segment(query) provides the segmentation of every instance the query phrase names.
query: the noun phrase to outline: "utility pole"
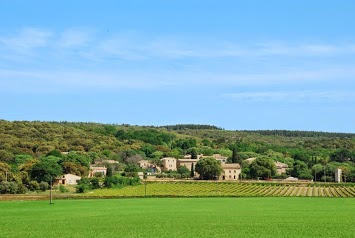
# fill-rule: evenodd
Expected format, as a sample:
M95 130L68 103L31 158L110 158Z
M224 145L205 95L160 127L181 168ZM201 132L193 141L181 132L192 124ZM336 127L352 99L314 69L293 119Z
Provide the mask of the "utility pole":
M326 182L326 164L324 167L324 182Z
M50 186L50 205L52 205L53 204L52 199L52 177L51 175Z

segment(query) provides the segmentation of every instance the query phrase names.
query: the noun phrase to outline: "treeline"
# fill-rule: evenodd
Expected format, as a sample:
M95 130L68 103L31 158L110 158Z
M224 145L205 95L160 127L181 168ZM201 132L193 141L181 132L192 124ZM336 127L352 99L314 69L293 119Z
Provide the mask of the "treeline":
M184 130L188 129L197 130L203 129L218 130L222 130L222 128L216 126L210 125L191 124L190 124L179 124L175 125L170 125L162 126L162 128L164 128L172 130Z
M355 138L355 134L353 133L345 133L329 132L309 131L302 131L282 130L241 130L244 132L254 133L266 136L273 136L294 137L324 137L335 138L333 137L342 138Z
M170 133L161 132L154 129L133 130L125 130L121 129L116 132L116 138L120 140L138 140L154 145L166 145L171 143L176 137L176 136Z

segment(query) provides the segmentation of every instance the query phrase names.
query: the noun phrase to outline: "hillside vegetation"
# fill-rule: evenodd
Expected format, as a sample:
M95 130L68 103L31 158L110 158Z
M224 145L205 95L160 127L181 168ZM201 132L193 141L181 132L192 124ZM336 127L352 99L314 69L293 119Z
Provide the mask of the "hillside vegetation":
M72 173L83 176L88 174L90 164L102 160L109 159L118 161L119 165L113 168L113 172L120 171L142 159L150 160L153 164L159 165L161 157L170 157L181 158L185 155L193 153L208 155L219 154L232 158L233 151L237 153L237 161L242 164L242 175L245 179L258 177L257 173L244 160L251 157L266 160L278 161L288 164L289 168L287 174L281 175L281 177L291 176L303 179L312 179L330 182L334 180L334 172L336 168L342 168L344 181L355 181L355 134L347 133L337 133L275 130L265 131L229 131L214 126L204 125L181 125L157 127L71 122L8 121L2 120L0 124L0 181L13 182L28 188L31 181L44 182L49 179L38 175L39 169L47 166L58 170L53 172L53 176L59 173ZM280 176L270 173L271 178Z

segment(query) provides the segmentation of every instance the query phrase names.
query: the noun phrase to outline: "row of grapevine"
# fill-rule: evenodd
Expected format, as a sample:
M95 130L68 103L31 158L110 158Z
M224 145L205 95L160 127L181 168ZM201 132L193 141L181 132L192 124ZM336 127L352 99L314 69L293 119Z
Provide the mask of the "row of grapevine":
M119 189L98 189L83 195L86 196L101 196L132 197L155 196L172 196L183 197L206 196L210 196L214 197L223 196L249 197L262 196L268 197L272 196L295 197L301 196L314 197L355 197L355 187L349 186L329 186L324 187L320 186L312 186L308 184L299 185L287 184L269 184L224 182L148 182L148 183L136 186L130 186Z

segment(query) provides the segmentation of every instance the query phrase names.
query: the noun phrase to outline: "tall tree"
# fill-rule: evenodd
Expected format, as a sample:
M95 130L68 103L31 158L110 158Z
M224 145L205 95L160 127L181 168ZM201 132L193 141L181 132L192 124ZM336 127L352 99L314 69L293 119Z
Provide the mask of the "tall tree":
M187 178L189 177L190 173L189 169L185 166L180 166L177 170L177 171L181 176L181 178Z
M269 158L265 157L257 158L257 159L251 163L250 168L250 173L253 178L263 177L264 178L269 178L274 175L276 174L276 167L273 160Z
M222 167L220 161L210 157L205 158L201 159L196 163L196 172L198 172L199 173L201 178L205 180L215 179L217 177L222 173Z
M197 159L197 153L195 149L192 149L190 153L191 157L191 159Z
M194 178L195 174L194 164L192 163L191 162L190 176L190 177Z
M30 173L32 178L39 182L43 181L48 183L53 179L58 176L62 175L62 167L57 163L53 161L49 160L50 161L41 161L33 165L33 166Z

